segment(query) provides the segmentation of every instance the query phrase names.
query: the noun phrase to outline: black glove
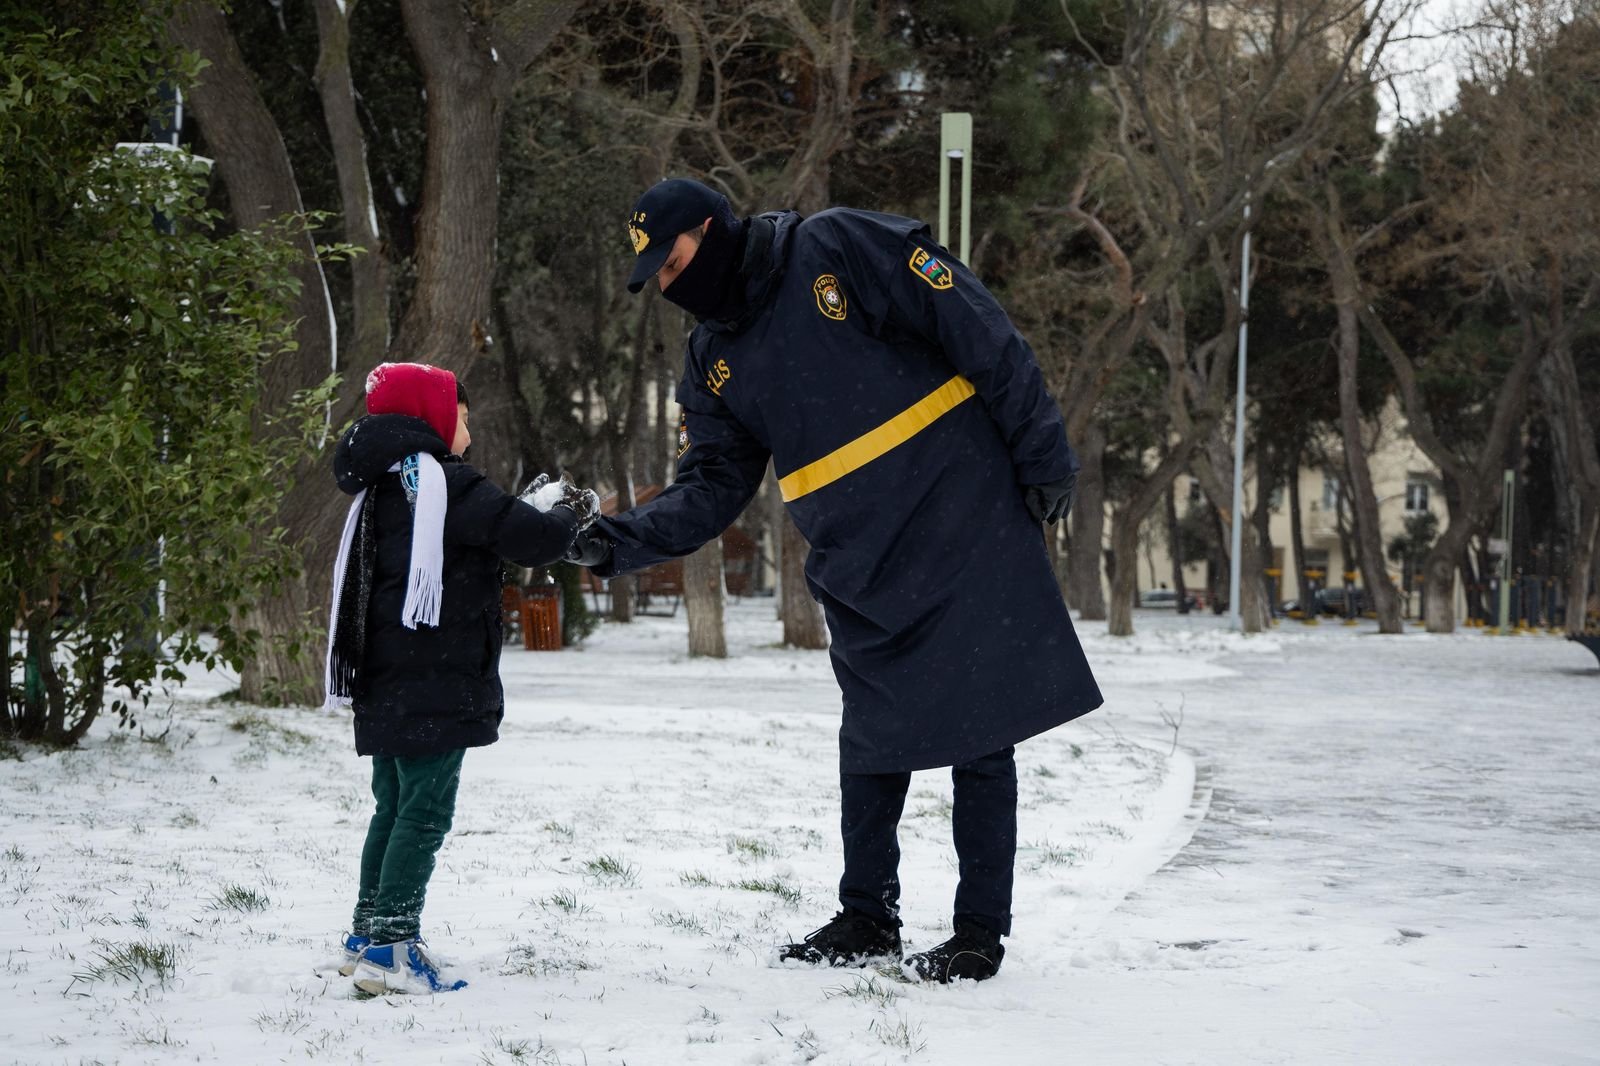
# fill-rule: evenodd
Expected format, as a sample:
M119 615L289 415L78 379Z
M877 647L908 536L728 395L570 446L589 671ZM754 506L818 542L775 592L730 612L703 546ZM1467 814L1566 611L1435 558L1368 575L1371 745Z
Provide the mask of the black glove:
M539 498L543 490L551 483L547 474L541 473L519 494L519 499L541 511L547 511L559 507L565 507L574 513L581 529L587 529L599 515L600 501L598 494L592 490L582 489L573 484L567 476L563 475L557 485L559 492L552 500L547 492L543 501Z
M585 528L580 531L564 556L565 560L586 567L600 566L609 560L614 548L614 542L601 531L591 528Z
M1076 480L1076 471L1061 479L1050 483L1025 486L1025 502L1035 521L1055 523L1065 518L1073 503Z
M578 520L580 530L587 530L599 515L600 499L594 490L580 489L568 482L562 481L568 492L553 507L566 507L575 514Z

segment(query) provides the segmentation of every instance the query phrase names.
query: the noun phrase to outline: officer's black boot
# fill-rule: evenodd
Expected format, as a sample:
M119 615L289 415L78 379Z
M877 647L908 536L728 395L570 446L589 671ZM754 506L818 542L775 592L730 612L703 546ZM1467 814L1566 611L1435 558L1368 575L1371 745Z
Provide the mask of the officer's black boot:
M922 980L948 983L955 980L984 980L997 974L1005 953L999 935L979 924L958 920L955 924L955 935L934 948L907 956L904 961L904 970Z
M899 962L902 952L898 923L888 924L854 908L845 907L828 923L806 937L802 942L788 944L780 950L780 959L843 966L860 966L873 959L886 957Z

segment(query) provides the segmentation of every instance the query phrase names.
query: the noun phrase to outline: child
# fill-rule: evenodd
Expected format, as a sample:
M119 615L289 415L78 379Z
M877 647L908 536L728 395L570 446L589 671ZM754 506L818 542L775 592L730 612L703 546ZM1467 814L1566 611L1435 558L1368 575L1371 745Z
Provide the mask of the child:
M422 364L384 363L366 381L367 416L358 420L339 442L334 467L339 489L355 497L346 520L334 577L327 674L329 701L352 703L357 754L373 756L372 789L376 803L362 855L358 896L342 969L363 992L450 990L465 983L443 984L420 936L420 916L435 857L452 822L463 749L495 742L504 705L498 665L501 643L501 558L530 567L556 562L599 511L597 495L565 484L554 505L543 511L502 491L460 458L470 444L466 394L450 372Z

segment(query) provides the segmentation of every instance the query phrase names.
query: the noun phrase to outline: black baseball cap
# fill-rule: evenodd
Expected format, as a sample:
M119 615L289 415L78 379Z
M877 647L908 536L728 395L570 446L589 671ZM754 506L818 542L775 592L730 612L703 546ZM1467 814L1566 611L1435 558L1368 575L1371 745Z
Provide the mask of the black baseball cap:
M729 209L724 196L700 182L689 179L673 178L659 182L644 193L636 203L628 223L628 230L637 258L626 288L636 294L660 269L670 253L678 235L700 226L706 219Z

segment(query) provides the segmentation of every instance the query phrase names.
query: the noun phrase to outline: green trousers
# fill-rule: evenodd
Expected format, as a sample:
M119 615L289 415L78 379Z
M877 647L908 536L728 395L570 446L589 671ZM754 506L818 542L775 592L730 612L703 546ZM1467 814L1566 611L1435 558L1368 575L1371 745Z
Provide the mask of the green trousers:
M420 935L420 916L437 853L451 828L464 750L417 758L373 756L372 792L376 802L362 854L359 892L352 923L353 934L370 936L375 944L389 943Z

